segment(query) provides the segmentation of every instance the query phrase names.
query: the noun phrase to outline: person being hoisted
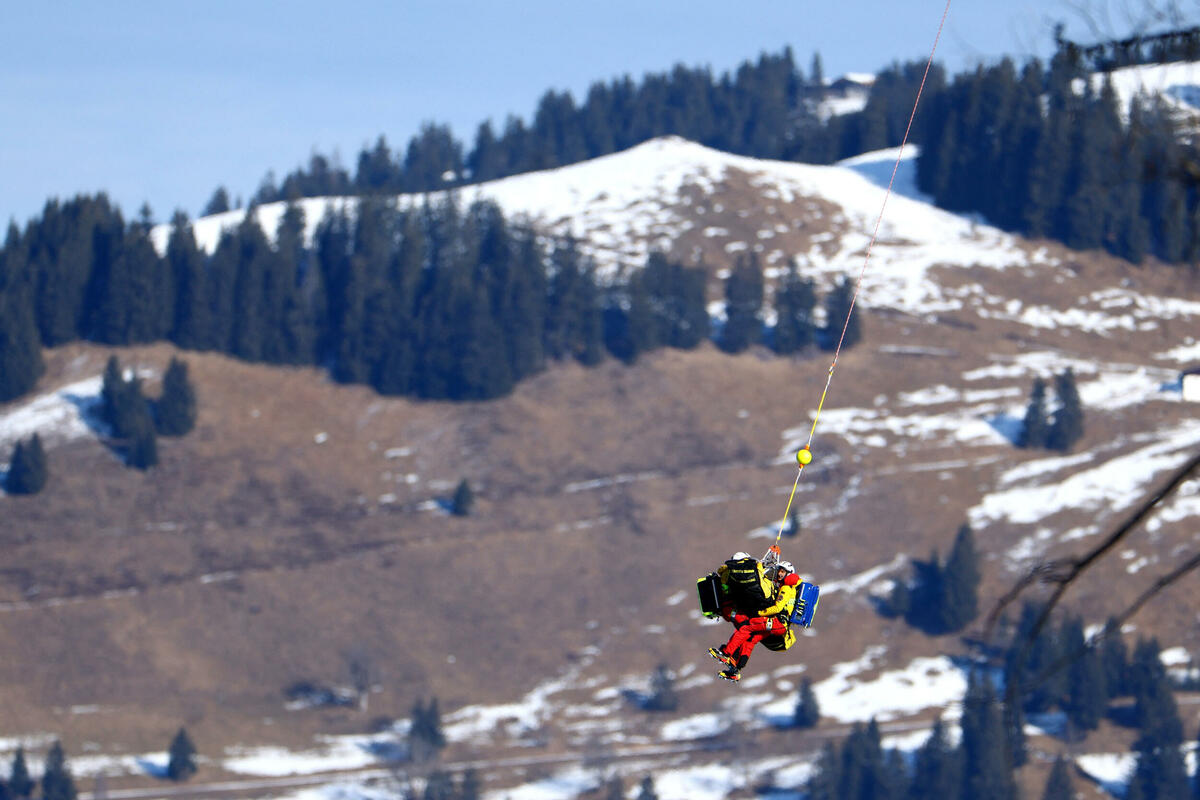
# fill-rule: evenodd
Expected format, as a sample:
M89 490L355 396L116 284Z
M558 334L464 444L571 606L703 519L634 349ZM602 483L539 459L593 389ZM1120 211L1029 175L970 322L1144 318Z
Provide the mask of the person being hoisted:
M718 675L726 680L739 681L741 670L745 667L754 648L758 643L767 640L767 646L774 650L787 650L795 643L795 636L790 627L797 602L797 588L801 581L792 564L787 561L780 561L770 568L767 577L772 581L773 601L747 614L735 607L731 615L731 620L735 626L735 631L723 647L709 649L709 654L726 666Z
M774 589L771 579L767 576L761 563L747 552L738 551L719 567L715 574L722 588L720 602L719 615L731 622L735 612L751 616L756 610L767 606Z

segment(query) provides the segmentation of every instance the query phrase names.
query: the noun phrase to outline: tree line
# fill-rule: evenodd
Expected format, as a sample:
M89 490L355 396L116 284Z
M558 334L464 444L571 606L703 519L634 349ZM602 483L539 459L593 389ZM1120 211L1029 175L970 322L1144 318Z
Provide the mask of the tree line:
M667 72L646 74L639 81L627 76L592 84L580 102L568 91L549 90L541 96L529 121L511 114L499 128L489 120L480 123L469 148L444 125L428 122L404 145L393 149L383 135L356 156L353 175L330 156L314 154L309 163L278 180L269 172L253 196L253 202L262 203L312 196L383 194L434 191L577 162L620 151L661 135L677 135L720 150L754 157L826 163L871 149L899 144L925 63L889 66L877 79L866 111L838 116L824 114L819 105L828 92L819 52L814 55L807 74L797 63L790 48L743 62L734 70L718 75L708 68L679 65ZM204 210L206 214L227 211L231 206L228 189L218 187ZM943 70L936 66L930 85L944 82Z
M610 355L628 363L660 347L691 348L713 336L724 351L736 353L760 342L786 354L830 340L816 324L816 287L792 265L773 295L776 324L764 325L768 304L761 268L753 256L743 259L724 283L728 315L714 330L706 306L706 269L680 264L657 252L625 279L603 283L590 259L570 237L545 244L527 227L510 223L495 203L480 201L463 208L453 197L406 209L378 198L363 198L353 213L334 209L321 220L310 244L304 240L305 220L299 205L290 204L270 236L252 215L223 234L212 255L201 251L185 218L177 216L162 257L151 244L146 221L129 223L101 196L51 204L21 232L12 226L0 255L0 306L13 311L0 320L0 402L28 393L42 372L41 349L81 339L116 346L167 340L184 349L221 352L254 363L324 366L338 382L369 384L382 394L457 400L484 400L507 394L518 381L561 359L594 365ZM139 402L131 415L107 400L119 437L139 443ZM827 317L840 327L853 288L846 279L826 296ZM860 335L854 319L847 346Z
M1196 29L1083 49L1060 39L1058 53L1046 64L1034 58L1019 67L1009 59L948 78L939 64L931 69L909 140L920 147L917 184L945 209L980 214L999 227L1029 236L1053 238L1077 249L1102 249L1136 263L1149 255L1174 264L1200 259L1200 161L1169 105L1142 97L1122 109L1109 79L1093 80L1091 75L1127 64L1195 58ZM428 123L402 148L393 153L383 136L359 154L354 176L321 155L277 184L269 174L255 195L255 203L324 195L423 192L574 163L627 148L654 137L674 134L724 151L764 158L824 163L901 143L925 66L923 62L894 63L877 74L862 111L830 116L820 105L829 93L817 53L807 74L788 49L744 63L719 77L707 69L677 66L670 72L593 84L582 103L566 92L546 91L529 122L511 115L499 132L488 121L481 124L469 151L445 126ZM229 209L228 191L216 191L205 213Z
M1122 108L1109 76L1097 79L1066 51L1060 51L1047 66L1034 59L1019 69L1009 59L959 75L946 89L932 93L924 107L919 134L918 186L950 211L979 213L1001 228L1028 236L1053 238L1075 249L1102 249L1136 264L1149 255L1171 263L1195 263L1200 256L1200 164L1172 112L1161 100L1140 96Z

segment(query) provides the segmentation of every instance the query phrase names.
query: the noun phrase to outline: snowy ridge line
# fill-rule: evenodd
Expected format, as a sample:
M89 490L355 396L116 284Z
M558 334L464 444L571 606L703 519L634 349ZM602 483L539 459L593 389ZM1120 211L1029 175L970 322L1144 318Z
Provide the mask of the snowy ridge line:
M748 177L766 199L788 204L807 198L819 198L840 207L837 224L851 226L832 258L822 253L818 242L809 253L786 253L762 244L767 267L794 254L815 271L841 275L867 240L886 190L862 172L883 154L867 154L849 166L823 166L757 159L717 151L677 137L662 137L620 152L564 167L514 176L441 193L396 195L391 199L399 208L410 208L432 198L455 196L463 202L493 199L509 216L535 221L546 235L575 235L582 251L596 261L600 277L611 280L624 264L642 264L652 248L665 246L698 223L678 210L688 205L687 188L711 193L732 171ZM872 304L908 306L937 301L942 292L924 277L932 264L966 264L1002 268L1030 263L1030 258L1014 236L942 210L895 190L874 254L881 267L863 283L863 292ZM239 225L249 212L243 209L197 219L191 226L199 247L213 253L224 231ZM309 242L327 211L355 212L359 199L354 196L297 200L305 215L305 236ZM258 206L253 212L266 233L272 236L287 204L278 202ZM151 240L160 253L164 252L172 227L162 223L151 230ZM915 163L907 152L897 183L910 185ZM730 241L724 248L729 253L758 244ZM963 302L940 300L942 307L959 308Z

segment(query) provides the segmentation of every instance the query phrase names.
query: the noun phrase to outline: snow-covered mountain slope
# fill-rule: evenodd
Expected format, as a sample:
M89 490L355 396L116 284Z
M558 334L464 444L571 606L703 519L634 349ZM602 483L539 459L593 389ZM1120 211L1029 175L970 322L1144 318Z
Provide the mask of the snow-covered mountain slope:
M680 239L703 240L708 246L691 248L724 258L710 266L721 268L744 250L759 251L766 266L779 266L795 256L813 270L846 272L862 266L857 253L867 244L884 207L885 189L865 173L867 164L895 158L895 150L851 160L843 166L819 166L748 158L717 151L677 137L661 137L622 152L555 169L519 175L458 190L462 200L487 199L497 202L508 215L529 218L548 234L576 236L603 273L611 276L623 267L639 267L652 249L677 249ZM978 264L1000 267L1028 261L1012 237L904 195L915 195L912 176L914 149L910 148L900 168L900 190L891 195L879 229L879 242L873 257L884 263L866 289L880 304L910 302L925 294L919 286L926 265L941 263ZM192 225L199 246L211 253L223 231L239 224L247 212L240 210L198 219ZM310 236L327 211L355 207L354 198L312 198L301 201ZM277 227L285 204L273 203L257 208L258 223L269 233ZM152 232L156 246L164 251L170 227L161 225ZM401 195L394 199L402 208L422 201L424 195Z
M774 538L829 365L827 354L726 356L712 347L651 353L634 365L556 365L496 402L465 405L411 402L329 382L322 373L241 363L212 354L187 355L202 396L199 431L164 444L164 468L143 476L116 469L86 424L106 352L84 344L53 354L42 394L0 410L0 445L49 428L56 507L40 516L28 503L4 519L25 572L1 585L8 661L0 701L43 731L68 719L113 754L106 727L132 719L151 691L154 707L182 695L206 714L209 763L241 776L381 767L404 722L377 735L343 736L367 714L325 727L323 710L286 708L279 689L300 677L344 681L343 655L364 641L383 672L369 712L404 718L417 691L439 696L452 751L464 761L512 759L531 774L499 776L492 798L574 797L596 783L571 755L605 747L619 755L627 786L651 772L663 800L717 797L762 784L797 793L822 743L875 716L892 746L912 750L936 713L955 720L970 651L958 637L927 637L879 614L874 603L915 557L946 548L960 523L972 524L982 557L984 610L1033 564L1089 548L1200 445L1200 415L1180 397L1179 370L1200 360L1200 291L1177 271L1023 240L929 206L911 184L911 159L901 161L894 195L883 205L895 150L824 168L739 158L667 138L604 159L464 189L461 197L486 196L553 233L575 233L609 274L638 265L652 246L718 274L743 252L757 251L771 276L792 258L824 288L840 274L859 275L880 209L884 220L862 282L863 343L843 353L795 501L804 537L784 540L785 551L825 589L819 619L792 654L757 653L745 682L730 694L703 649L728 633L694 609L693 580L734 548L760 552ZM1066 598L1093 626L1198 547L1199 485L1192 480ZM1013 447L1033 378L1047 379L1072 368L1086 412L1086 436L1068 455ZM1131 635L1152 634L1189 666L1200 662L1196 585L1174 587L1132 619ZM47 626L94 635L106 672L56 658L36 631ZM775 730L792 709L801 676L812 679L825 719L808 739ZM670 666L682 701L678 711L652 715L637 709L657 662ZM446 517L436 501L466 475L479 490L480 513L462 521ZM44 716L19 681L32 674L54 688L59 717ZM196 221L197 239L209 249L242 212ZM446 560L466 556L486 579L448 587ZM755 757L707 751L707 746L755 736ZM449 641L427 610L452 611L464 634ZM352 199L304 200L310 232L327 209ZM1030 720L1044 750L1059 751L1052 720ZM371 797L367 783L339 790L334 776L324 796ZM117 544L79 554L95 529ZM1106 740L1079 764L1099 773ZM257 211L269 231L283 212L276 204ZM96 625L96 614L111 615L113 632ZM163 365L167 347L142 361Z
M1200 119L1200 62L1177 62L1164 64L1151 64L1126 67L1107 73L1096 73L1091 78L1093 91L1099 92L1105 81L1110 80L1116 93L1122 115L1127 115L1130 104L1135 98L1150 99L1159 98L1182 117L1195 122ZM1076 91L1082 91L1082 81L1076 81Z

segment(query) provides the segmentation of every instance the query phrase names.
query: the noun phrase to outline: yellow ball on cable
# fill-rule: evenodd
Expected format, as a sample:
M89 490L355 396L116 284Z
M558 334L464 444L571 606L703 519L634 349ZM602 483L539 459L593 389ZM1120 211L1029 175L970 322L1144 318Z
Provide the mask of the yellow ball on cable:
M796 458L799 465L802 467L810 463L812 459L812 455L810 449L806 446L797 451Z

